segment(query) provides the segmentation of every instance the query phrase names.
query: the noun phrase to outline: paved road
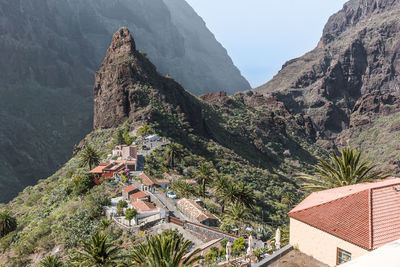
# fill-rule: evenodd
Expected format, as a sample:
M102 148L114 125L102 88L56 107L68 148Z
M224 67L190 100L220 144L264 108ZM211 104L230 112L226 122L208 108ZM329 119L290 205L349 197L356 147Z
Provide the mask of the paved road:
M157 191L153 192L147 192L151 195L155 197L164 205L165 205L170 212L170 215L179 219L184 219L188 220L189 219L185 216L177 209L176 204L176 200L168 198L164 192L155 190ZM137 188L141 189L141 185L140 183L136 181L132 181L132 184L136 186Z

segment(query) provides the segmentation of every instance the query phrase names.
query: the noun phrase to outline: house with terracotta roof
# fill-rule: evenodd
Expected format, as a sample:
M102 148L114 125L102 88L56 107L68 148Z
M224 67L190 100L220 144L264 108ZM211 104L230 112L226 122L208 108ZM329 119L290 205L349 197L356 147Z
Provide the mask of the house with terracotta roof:
M135 146L118 145L114 147L114 148L112 151L112 156L115 157L116 157L122 160L136 160L137 158L137 147Z
M139 176L141 183L146 186L150 188L153 188L157 186L160 186L155 179L151 176L147 174L143 173L142 172Z
M124 200L129 200L130 196L131 195L136 193L140 191L139 190L136 186L132 185L128 185L130 186L127 186L123 188L122 189L122 196Z
M156 181L162 188L166 188L170 186L170 180L166 179L157 179Z
M191 199L181 198L177 203L177 205L178 209L190 219L194 220L199 223L209 226L217 226L219 225L219 221L215 216L199 205L193 200Z
M331 266L339 265L361 256L371 251L400 238L400 178L390 178L380 181L346 186L312 193L288 213L290 220L290 244L296 247L302 252L309 255L322 262Z
M132 201L142 200L145 201L150 201L150 197L146 192L140 191L139 191L129 194L129 200Z

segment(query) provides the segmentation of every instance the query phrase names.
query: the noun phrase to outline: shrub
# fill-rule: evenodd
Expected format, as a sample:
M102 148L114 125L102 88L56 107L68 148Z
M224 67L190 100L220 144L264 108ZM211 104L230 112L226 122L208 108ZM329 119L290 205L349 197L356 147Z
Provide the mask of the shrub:
M95 185L92 175L86 174L81 175L79 174L74 177L72 181L73 185L73 189L76 195L81 195L87 192Z
M245 251L246 246L246 242L244 238L242 237L235 240L233 245L232 248L232 253L237 256L238 256L243 252Z

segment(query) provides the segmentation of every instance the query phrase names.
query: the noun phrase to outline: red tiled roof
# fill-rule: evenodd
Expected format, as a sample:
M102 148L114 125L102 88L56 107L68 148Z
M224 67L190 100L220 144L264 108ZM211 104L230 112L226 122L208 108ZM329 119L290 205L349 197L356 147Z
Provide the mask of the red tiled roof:
M140 191L129 195L130 199L138 199L150 196L148 194L142 191Z
M149 175L148 175L144 173L143 173L139 175L139 177L141 181L141 183L147 186L158 185L158 184L154 179L154 178Z
M99 174L103 173L103 170L108 166L106 165L100 165L96 167L89 172L92 173Z
M289 212L289 216L342 239L368 250L371 250L400 238L400 192L394 188L400 187L400 178L390 178L381 181L347 186L316 192L313 193L293 209Z
M171 182L167 179L157 179L156 181L159 183L169 183Z
M130 192L134 190L137 190L137 187L133 185L128 185L130 186L127 186L121 189L124 191L129 192Z
M131 205L138 211L147 211L156 209L156 207L151 203L146 201L138 200L136 201L131 202Z

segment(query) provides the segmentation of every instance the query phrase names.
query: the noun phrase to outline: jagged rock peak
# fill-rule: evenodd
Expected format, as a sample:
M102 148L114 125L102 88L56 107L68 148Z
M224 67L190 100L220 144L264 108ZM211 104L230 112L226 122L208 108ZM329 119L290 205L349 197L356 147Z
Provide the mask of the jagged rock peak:
M135 49L135 43L128 29L122 27L113 36L112 41L102 65L95 75L94 96L94 129L100 129L117 127L127 120L137 123L153 123L160 124L168 120L165 116L173 117L202 135L204 133L201 106L200 100L184 90L184 88L171 78L160 75L157 71L155 67L145 55Z
M128 28L124 27L118 30L113 36L111 44L108 50L108 53L118 53L116 54L122 53L126 54L127 53L133 53L136 49L136 45L134 40Z
M364 19L367 19L373 15L381 12L386 11L400 7L400 1L396 0L352 0L344 4L343 8L338 12L330 17L327 23L324 28L322 37L319 45L325 45L329 43L335 39L339 35L350 27L354 26Z

